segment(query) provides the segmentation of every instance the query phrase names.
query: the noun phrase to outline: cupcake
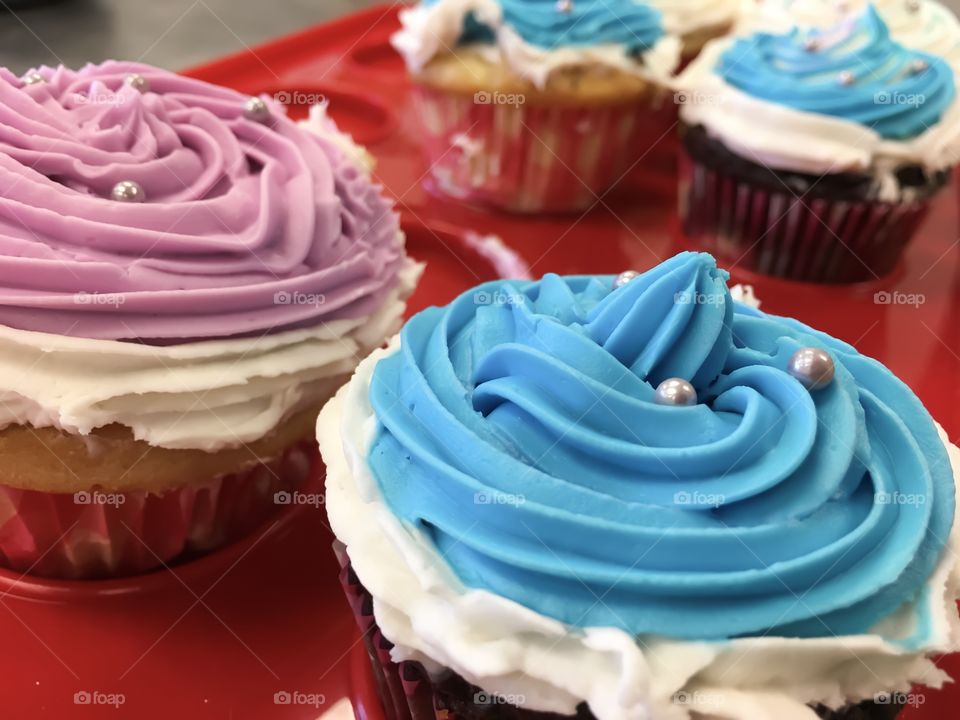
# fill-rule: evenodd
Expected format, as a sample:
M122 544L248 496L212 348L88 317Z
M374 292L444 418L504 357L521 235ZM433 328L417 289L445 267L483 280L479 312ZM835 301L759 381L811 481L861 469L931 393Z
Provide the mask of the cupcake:
M522 213L577 211L589 208L671 130L672 95L666 91L679 58L679 40L664 33L660 12L637 0L470 0L432 0L401 12L402 29L392 39L411 72L423 143L429 164L428 187L446 196Z
M702 49L707 42L728 34L734 27L740 15L741 7L739 0L650 0L651 4L662 13L664 27L668 33L678 36L682 42L682 57L685 61L693 59Z
M874 6L889 28L892 37L906 47L923 51L946 59L956 71L960 66L960 21L950 9L935 0L871 0ZM856 13L862 12L868 4L867 0L744 0L735 30L742 35L760 31L787 32L796 27L807 29L829 27Z
M845 282L873 280L891 271L929 208L931 198L947 184L960 150L960 116L953 70L944 59L894 43L878 13L871 7L827 30L794 30L785 34L762 34L712 43L678 80L688 101L681 107L682 134L680 209L685 236L740 266L781 277L814 282Z
M328 471L326 504L344 567L342 578L364 634L390 718L428 720L446 710L459 719L572 717L602 720L799 720L891 717L914 683L937 686L948 680L931 658L960 648L954 473L960 471L960 456L914 394L884 366L822 332L734 301L711 255L684 253L640 275L548 277L536 282L493 281L413 317L390 346L367 359L320 415L317 432Z
M114 577L140 572L207 552L253 529L284 504L293 504L317 456L313 430L316 413L367 353L395 332L419 269L406 256L397 216L349 151L345 140L320 115L306 128L290 120L271 102L139 64L107 62L77 70L43 67L22 77L0 70L0 566L20 572L64 578Z

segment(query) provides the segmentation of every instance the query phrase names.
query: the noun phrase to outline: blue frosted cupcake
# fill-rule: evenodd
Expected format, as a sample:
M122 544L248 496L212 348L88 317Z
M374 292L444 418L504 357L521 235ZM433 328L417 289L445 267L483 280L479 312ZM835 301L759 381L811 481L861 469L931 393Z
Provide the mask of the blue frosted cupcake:
M429 166L425 178L428 188L449 197L519 213L585 211L622 178L674 126L675 114L670 87L680 56L680 39L666 32L660 11L639 0L426 0L400 13L402 27L392 42L405 59L413 84L418 128Z
M687 252L639 276L546 277L538 282L495 281L414 316L391 346L371 357L321 414L317 430L327 468L327 505L333 529L343 545L344 579L395 718L424 720L445 709L458 718L539 718L545 713L601 720L797 720L892 717L914 683L938 686L947 679L930 658L958 646L954 471L960 470L958 454L915 395L885 367L838 340L798 323L734 302L711 256Z
M686 235L743 267L798 280L840 282L876 279L893 269L927 211L930 199L947 183L960 151L960 115L953 69L944 59L894 43L887 27L872 6L828 30L798 30L785 34L761 34L712 43L678 80L687 101L680 110L684 130L680 209Z

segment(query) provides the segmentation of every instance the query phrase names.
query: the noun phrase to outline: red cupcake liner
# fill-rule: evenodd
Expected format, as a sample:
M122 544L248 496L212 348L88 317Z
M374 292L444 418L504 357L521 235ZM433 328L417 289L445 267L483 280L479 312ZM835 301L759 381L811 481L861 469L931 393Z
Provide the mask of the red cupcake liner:
M362 634L362 638L370 663L372 677L384 714L384 720L582 720L595 717L581 705L576 715L566 716L548 712L529 710L503 702L492 701L491 695L472 685L450 671L444 678L434 682L419 663L407 661L396 663L391 658L392 643L384 637L374 618L372 597L359 581L351 566L345 546L336 540L334 549L341 567L339 578L346 597ZM824 708L812 708L824 720L891 720L899 713L903 706L866 702L834 711Z
M672 95L651 88L649 96L626 104L583 106L553 106L526 104L522 96L487 91L468 95L447 92L416 84L413 94L421 122L419 129L429 164L425 183L428 189L454 198L519 213L583 211L594 205L602 194L613 186L668 134L675 121L676 111Z
M680 179L680 214L684 235L702 248L743 268L768 275L806 282L839 283L874 280L892 271L929 210L929 200L896 203L805 198L801 201L785 189L781 192L762 187L697 162L681 148L679 161Z
M278 458L260 463L246 471L229 474L161 493L139 491L112 493L94 490L72 494L51 493L0 486L0 566L29 575L67 579L84 579L118 577L145 572L211 551L248 534L293 497L289 494L303 485L318 454L315 443L307 442L291 447Z

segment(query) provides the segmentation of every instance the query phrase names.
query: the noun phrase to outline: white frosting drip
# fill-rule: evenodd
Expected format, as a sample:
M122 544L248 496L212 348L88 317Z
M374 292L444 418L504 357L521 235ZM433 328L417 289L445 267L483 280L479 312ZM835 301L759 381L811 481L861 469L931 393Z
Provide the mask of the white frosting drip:
M613 44L590 46L543 48L527 43L511 28L502 24L501 9L495 0L444 0L429 6L420 5L402 10L399 15L403 28L392 37L391 42L404 58L411 72L419 72L437 55L454 52L462 30L464 16L473 11L479 22L496 29L497 47L467 46L472 50L479 50L491 62L503 61L518 75L528 80L538 87L544 87L553 72L566 67L601 66L660 82L665 84L679 64L681 45L679 37L665 34L654 46L644 53L640 62L627 54L623 45Z
M93 429L115 423L131 428L135 437L157 447L214 451L261 439L292 413L312 402L320 402L321 380L350 372L367 352L395 332L402 319L405 302L423 267L409 261L396 286L380 308L369 317L328 322L315 328L288 331L255 338L215 340L167 346L151 346L129 342L78 338L0 327L0 427L16 424L58 428L70 433L88 435Z
M316 103L310 107L308 118L300 121L299 125L333 143L345 157L352 161L364 171L365 175L369 178L373 172L376 162L373 156L362 146L356 143L351 135L340 130L328 115L329 100L320 103Z
M943 57L956 69L960 69L960 21L952 11L935 0L873 0L874 5L890 29L892 37L905 46ZM788 32L794 27L822 29L832 27L844 18L862 11L870 0L846 0L842 3L835 0L742 0L736 32L742 34L764 31L777 33Z
M914 682L937 687L949 679L922 653L904 652L894 641L911 634L921 611L933 619L925 651L932 654L960 649L960 629L955 602L960 586L956 552L960 549L960 533L956 533L921 598L878 626L874 635L808 639L754 638L712 643L683 642L647 637L636 640L622 630L606 628L575 629L487 591L467 589L455 577L426 536L400 522L389 510L365 461L377 424L369 399L369 385L376 362L400 346L396 337L388 349L377 351L361 364L351 382L325 407L318 421L318 437L327 469L327 508L334 533L345 543L356 575L373 597L374 616L385 637L395 644L393 660L418 660L431 672L447 667L490 693L513 697L527 709L573 714L577 705L584 700L599 720L814 720L816 715L806 704L819 702L836 707L890 690L907 690ZM960 451L944 437L956 475L960 476Z
M670 34L687 35L703 29L707 29L733 24L740 11L740 0L649 0L649 4L661 11L665 30Z
M919 164L931 172L955 166L960 158L960 97L953 103L938 123L916 137L902 142L885 139L867 126L840 118L797 110L784 105L756 98L728 84L715 70L721 56L735 41L731 38L710 42L702 53L677 79L675 84L685 99L680 111L681 117L687 124L704 126L711 135L721 140L727 147L748 160L774 169L819 174L850 172L874 172L877 176L877 191L880 199L890 201L903 199L893 174L896 168L905 164Z

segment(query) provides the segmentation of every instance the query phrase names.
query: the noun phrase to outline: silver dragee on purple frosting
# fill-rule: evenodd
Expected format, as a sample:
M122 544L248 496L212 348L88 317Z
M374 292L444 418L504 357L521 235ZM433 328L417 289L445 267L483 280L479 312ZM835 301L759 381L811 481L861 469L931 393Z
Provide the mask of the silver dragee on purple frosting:
M365 317L379 307L395 283L405 255L397 217L378 189L335 144L300 127L271 103L271 117L262 123L244 117L244 94L145 65L110 61L78 70L40 67L44 82L30 84L0 67L0 324L22 329L97 339L138 339L163 343L272 332L338 319ZM112 187L123 180L141 184L147 201L139 203L113 201ZM143 93L125 82L132 73L145 77L149 90Z

